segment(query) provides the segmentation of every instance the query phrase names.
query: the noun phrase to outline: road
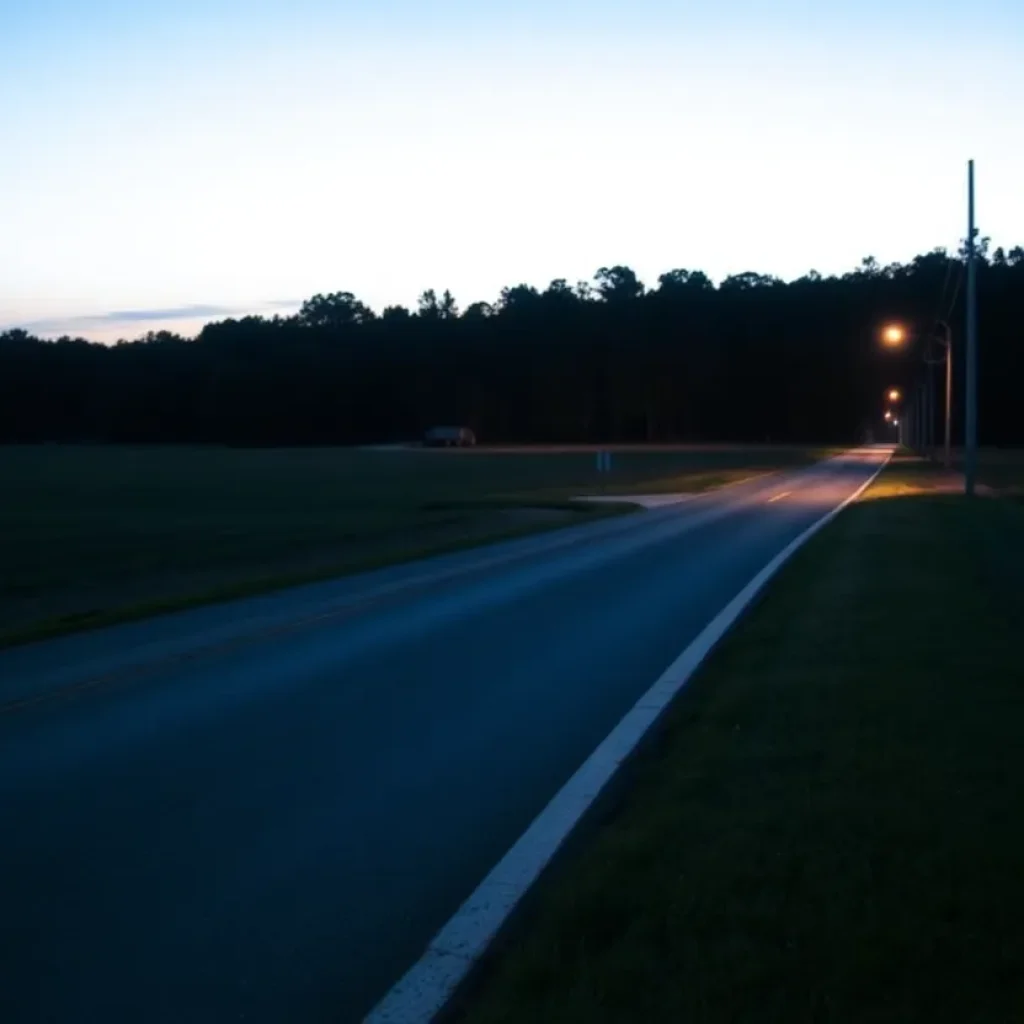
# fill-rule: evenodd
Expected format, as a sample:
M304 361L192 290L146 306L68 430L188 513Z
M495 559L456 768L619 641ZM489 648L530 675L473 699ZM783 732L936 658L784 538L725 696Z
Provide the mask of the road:
M358 1020L420 953L429 939L625 712L723 605L786 544L865 481L883 457L868 449L806 469L773 475L652 511L365 575L0 652L0 1019L6 1023L341 1022Z

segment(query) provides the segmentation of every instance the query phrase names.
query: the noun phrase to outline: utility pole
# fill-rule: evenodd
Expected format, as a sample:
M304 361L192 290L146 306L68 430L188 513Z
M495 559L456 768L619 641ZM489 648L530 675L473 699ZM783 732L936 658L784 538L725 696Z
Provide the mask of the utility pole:
M975 494L977 463L977 342L975 213L974 200L974 162L972 158L968 163L968 222L966 282L966 360L965 386L966 390L965 411L965 457L964 462L965 494L971 496Z
M919 452L923 455L927 455L927 447L928 443L927 436L928 398L925 382L921 381L919 385L918 392L919 411L918 446Z
M934 383L933 364L929 362L926 366L925 417L925 439L924 443L928 457L931 457L934 446Z
M939 320L936 325L940 333L935 339L940 345L943 351L943 360L926 359L928 366L931 413L931 444L935 446L934 419L935 421L934 381L932 375L932 367L938 363L944 364L944 400L943 423L943 464L946 470L951 470L951 416L952 394L952 331L947 321Z
M944 466L947 471L951 470L951 435L953 354L951 331L948 324L944 324L945 348L946 363L945 368L945 404L944 427Z
M929 404L928 395L928 386L925 381L921 381L921 439L918 443L922 455L928 456L928 408Z
M918 386L918 419L918 451L920 455L925 455L925 410L928 399L925 395L925 385L919 381Z

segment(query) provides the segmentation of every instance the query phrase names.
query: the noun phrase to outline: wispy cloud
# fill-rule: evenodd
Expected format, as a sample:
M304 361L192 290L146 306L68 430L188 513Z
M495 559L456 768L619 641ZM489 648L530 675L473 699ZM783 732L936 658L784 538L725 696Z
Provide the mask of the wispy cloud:
M101 321L144 321L191 318L208 316L210 317L229 316L239 311L231 307L212 305L195 304L161 309L124 310L107 312L96 317Z
M302 300L274 300L245 306L231 306L212 304L193 304L162 308L114 310L102 313L38 319L30 321L11 322L0 325L0 329L20 328L39 336L97 336L105 339L122 331L129 332L133 335L149 329L187 325L191 327L214 320L232 317L288 312L299 309Z

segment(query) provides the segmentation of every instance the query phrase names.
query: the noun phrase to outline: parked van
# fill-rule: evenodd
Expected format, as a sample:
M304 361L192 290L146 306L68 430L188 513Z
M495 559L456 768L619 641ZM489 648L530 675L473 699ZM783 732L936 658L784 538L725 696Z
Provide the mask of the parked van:
M476 436L471 429L464 427L441 426L432 428L424 435L423 444L427 447L468 447L476 444Z

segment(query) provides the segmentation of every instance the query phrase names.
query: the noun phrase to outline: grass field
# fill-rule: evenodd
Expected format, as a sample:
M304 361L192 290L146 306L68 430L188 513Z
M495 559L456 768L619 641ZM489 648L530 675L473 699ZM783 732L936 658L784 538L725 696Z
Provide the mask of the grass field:
M919 462L900 458L867 494L790 561L767 594L701 670L671 711L665 727L630 767L625 795L609 803L581 848L556 864L480 974L456 1018L464 1024L661 1022L1004 1022L1024 1020L1024 653L1024 504L999 497L968 499L948 491L949 481Z
M1012 496L1024 496L1024 449L981 449L979 453L978 468L979 481ZM956 466L962 473L962 457L957 457Z
M1024 497L1024 448L1005 448L985 447L979 449L977 471L978 483L983 487L993 488L1005 496L1016 497ZM955 448L951 451L953 471L961 475L964 470L964 449ZM943 460L943 452L940 446L928 452L935 464L941 464Z
M766 470L804 463L822 452L809 449L719 447L616 451L612 473L598 476L592 451L471 451L463 452L59 446L0 447L0 644L39 638L55 633L366 568L614 513L617 509L570 501L581 493L698 490Z

